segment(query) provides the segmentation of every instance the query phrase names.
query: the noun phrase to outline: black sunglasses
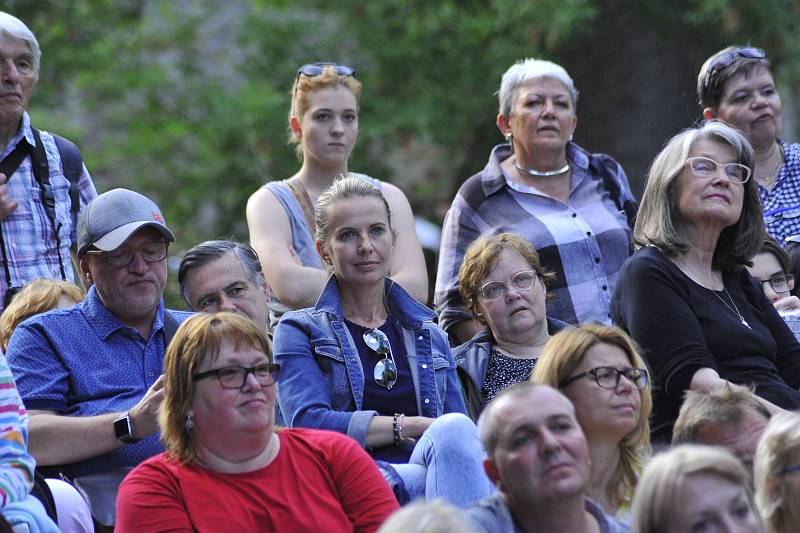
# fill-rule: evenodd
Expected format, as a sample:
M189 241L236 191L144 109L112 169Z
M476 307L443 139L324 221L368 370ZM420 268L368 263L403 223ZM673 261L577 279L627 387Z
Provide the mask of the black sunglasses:
M752 59L764 59L767 57L765 52L761 49L752 47L745 47L729 51L718 55L710 64L704 79L704 88L708 88L712 77L718 73L730 67L738 57L742 57Z
M297 74L292 93L292 113L294 116L295 112L294 107L296 98L298 81L301 75L309 77L315 77L323 74L325 67L329 66L333 68L337 75L351 77L355 77L356 71L351 67L330 62L320 62L316 63L306 64L297 69Z
M390 343L388 338L384 332L378 329L374 329L363 333L363 340L368 347L379 355L384 356L376 364L373 371L373 376L377 384L390 390L396 384L398 375L397 368L392 352Z

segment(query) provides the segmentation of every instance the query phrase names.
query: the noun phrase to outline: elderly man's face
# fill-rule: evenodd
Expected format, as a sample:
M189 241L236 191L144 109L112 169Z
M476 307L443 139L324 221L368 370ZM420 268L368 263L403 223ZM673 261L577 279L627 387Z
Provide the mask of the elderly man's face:
M158 307L166 284L167 270L166 259L155 263L146 262L140 251L136 251L130 264L122 267L114 267L108 264L106 254L85 254L81 259L81 271L95 286L98 294L104 305L122 322L130 325L152 317ZM145 245L164 241L163 235L157 230L151 227L145 227L136 232L119 248L130 248L139 249Z
M23 114L27 107L37 82L37 74L35 69L33 53L25 42L13 38L0 30L0 126L8 124L17 126Z
M524 397L511 399L507 398L501 399L504 403L496 409L498 440L493 457L485 462L487 474L505 496L512 510L533 506L539 506L573 497L582 497L590 478L590 462L586 439L577 421L573 407L565 397L549 387L540 387L532 390Z
M731 427L720 425L702 427L697 433L696 442L700 444L715 445L725 447L743 462L752 476L753 462L757 446L768 422L767 418L750 407L745 407L743 415L739 424Z
M186 274L185 291L193 311L214 313L220 311L227 311L241 313L253 320L259 327L266 328L268 317L268 292L266 284L261 277L258 285L254 284L239 260L231 252L213 261L191 270Z

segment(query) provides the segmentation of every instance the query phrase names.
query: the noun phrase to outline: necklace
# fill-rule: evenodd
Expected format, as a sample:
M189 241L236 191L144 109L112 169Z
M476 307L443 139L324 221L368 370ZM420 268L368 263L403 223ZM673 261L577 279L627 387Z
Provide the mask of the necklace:
M737 315L740 321L743 325L749 329L752 329L739 311L738 308L730 295L727 290L723 284L723 290L726 295L730 301L733 307L730 305L718 295L716 291L711 291L717 299L721 302L733 313Z
M779 174L779 171L785 160L785 155L783 146L776 142L776 145L779 155L777 163L769 174L757 177L757 182L766 188L769 188L777 178ZM770 160L775 152L773 148L773 151L770 155Z
M548 177L560 175L565 173L570 170L570 164L568 160L564 166L558 169L550 171L541 171L534 169L521 166L515 159L514 165L516 169L520 172L531 176L538 177Z

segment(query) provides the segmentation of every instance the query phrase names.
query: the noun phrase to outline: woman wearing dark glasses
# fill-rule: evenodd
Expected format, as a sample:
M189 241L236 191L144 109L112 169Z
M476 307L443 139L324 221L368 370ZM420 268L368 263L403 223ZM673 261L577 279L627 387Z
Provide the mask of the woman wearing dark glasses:
M290 143L294 144L302 165L296 174L287 180L269 182L254 193L249 200L246 211L251 243L263 260L265 275L271 290L270 314L272 328L285 311L313 306L327 281L325 269L315 249L315 229L314 214L319 196L333 181L336 176L348 173L348 162L358 136L359 99L362 87L352 68L342 65L319 63L302 66L298 71L291 93L291 104L289 113ZM390 265L390 276L421 302L427 301L427 271L421 247L416 236L411 208L403 192L395 186L360 174L353 174L368 180L380 188L388 201L397 231L397 251Z
M742 131L754 148L755 154L753 173L763 208L766 231L782 244L787 236L800 233L800 144L789 144L780 139L782 105L780 96L776 89L768 58L763 50L751 47L737 47L731 46L711 56L702 67L698 77L697 92L705 119L720 119Z
M262 329L243 315L226 312L215 314L197 314L186 320L177 331L165 356L165 386L159 421L166 452L139 464L125 479L118 492L116 532L207 531L272 532L295 531L375 531L398 506L371 458L353 441L342 436L311 430L275 430L275 384L281 368L271 361L271 349Z
M615 323L627 331L642 350L654 377L653 441L669 441L686 389L703 393L718 390L729 382L754 387L756 394L771 412L800 407L800 345L765 295L761 285L752 278L745 268L761 246L764 233L757 187L752 179L753 149L740 131L720 121L708 121L699 127L688 129L672 138L651 165L634 231L634 239L640 247L624 266L610 307Z
M572 141L578 122L576 111L578 94L572 79L563 67L546 60L526 59L517 62L504 73L498 93L500 111L495 122L507 142L493 148L485 168L462 184L444 221L435 294L435 302L440 326L459 342L465 342L481 328L466 307L459 290L458 273L466 250L472 242L485 233L513 232L527 239L538 252L543 266L557 275L549 287L548 315L573 325L590 321L609 322L609 302L622 265L632 251L630 237L636 205L623 169L615 160L604 154L591 154Z
M577 419L586 436L592 464L590 497L610 515L624 518L628 513L638 476L649 455L649 418L652 406L650 381L646 366L632 340L619 328L593 323L565 330L552 337L545 347L531 377L532 381L549 385L558 389L570 399L575 407Z
M482 467L483 453L475 425L467 416L446 334L432 323L433 314L386 275L397 252L393 216L379 188L364 179L349 177L337 181L319 197L317 213L317 249L331 275L315 307L287 313L276 328L274 339L275 359L282 369L278 400L286 423L292 427L308 427L332 430L347 434L367 449L377 461L401 502L420 496L431 498L439 496L464 507L488 495L491 489Z
M459 273L461 294L474 319L487 326L465 343L453 350L464 392L468 410L472 419L476 420L487 403L504 388L515 383L528 380L538 357L549 337L569 325L546 316L545 303L547 293L545 282L553 277L542 269L538 255L529 242L512 232L480 237L468 249Z

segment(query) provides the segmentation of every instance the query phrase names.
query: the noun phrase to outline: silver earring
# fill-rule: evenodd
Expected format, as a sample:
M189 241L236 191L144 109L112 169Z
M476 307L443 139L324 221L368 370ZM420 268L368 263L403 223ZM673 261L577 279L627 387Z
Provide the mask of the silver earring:
M193 418L191 415L187 415L185 423L185 429L190 430L194 429L194 423Z
M572 141L573 140L573 136L572 132L569 136L568 141Z
M505 134L505 138L507 142L511 144L513 139L512 133L510 131Z

